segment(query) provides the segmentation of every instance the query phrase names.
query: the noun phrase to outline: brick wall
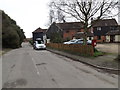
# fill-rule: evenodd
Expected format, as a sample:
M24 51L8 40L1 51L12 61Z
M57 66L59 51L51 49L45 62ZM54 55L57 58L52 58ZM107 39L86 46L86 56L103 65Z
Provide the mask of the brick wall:
M98 41L96 42L101 42L101 43L106 41L106 36L101 36L100 35L101 39L98 39L98 36L94 36L94 39Z
M82 31L80 30L65 30L63 33L63 39L68 39L66 38L72 39L77 32Z

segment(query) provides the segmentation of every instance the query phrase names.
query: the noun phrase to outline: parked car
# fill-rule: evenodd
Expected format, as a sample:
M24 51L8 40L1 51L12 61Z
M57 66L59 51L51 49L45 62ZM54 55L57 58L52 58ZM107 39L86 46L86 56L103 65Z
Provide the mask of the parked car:
M35 41L33 45L33 47L35 50L46 49L46 45L42 42L44 41L39 40L41 41Z
M83 41L85 40L81 39L74 39L76 40L71 40L67 42L64 42L64 44L83 44ZM92 42L91 40L87 40L87 43L88 45L93 43Z
M77 40L78 39L74 39L63 43L64 44L71 44L76 42Z
M79 39L79 40L73 43L74 44L83 44L84 40L83 39ZM92 44L92 41L91 40L87 40L87 44L90 45Z

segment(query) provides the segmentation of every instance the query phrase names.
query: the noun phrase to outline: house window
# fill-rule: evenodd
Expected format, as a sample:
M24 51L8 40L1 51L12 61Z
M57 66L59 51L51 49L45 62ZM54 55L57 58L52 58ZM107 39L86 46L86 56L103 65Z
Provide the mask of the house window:
M68 29L66 32L67 33L69 33Z
M110 30L115 30L117 28L113 27L110 27Z
M101 36L98 36L97 39L100 40L101 40Z
M100 31L101 31L101 27L97 27L97 30Z

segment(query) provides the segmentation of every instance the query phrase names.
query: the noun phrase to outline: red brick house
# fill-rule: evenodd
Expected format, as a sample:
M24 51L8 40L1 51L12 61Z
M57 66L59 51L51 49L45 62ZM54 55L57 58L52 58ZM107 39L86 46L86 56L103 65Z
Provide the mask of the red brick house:
M53 33L59 32L63 38L64 40L68 40L73 39L73 38L78 32L82 32L83 30L83 24L80 22L72 22L58 23L54 23L56 22L52 23L50 27L48 29L46 33L47 33L47 37L49 38L52 34Z

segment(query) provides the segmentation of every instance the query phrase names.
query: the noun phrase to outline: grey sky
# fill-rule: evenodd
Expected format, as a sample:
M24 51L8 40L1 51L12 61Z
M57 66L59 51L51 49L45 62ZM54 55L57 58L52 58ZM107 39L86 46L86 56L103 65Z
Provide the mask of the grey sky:
M47 25L49 18L49 9L48 4L50 0L0 0L0 9L5 11L5 13L6 13L13 19L17 22L17 23L25 32L26 37L30 38L31 36L32 38L32 32L39 27L44 28L42 29L47 29L46 25ZM118 17L116 17L117 22L118 21Z
M43 28L43 29L47 28L46 25L49 19L49 13L48 13L49 11L48 4L50 0L0 0L0 9L5 11L5 13L6 13L13 19L14 19L21 28L24 29L25 33L26 36L28 37L32 37L32 33L31 35L32 31L33 31L39 27Z

